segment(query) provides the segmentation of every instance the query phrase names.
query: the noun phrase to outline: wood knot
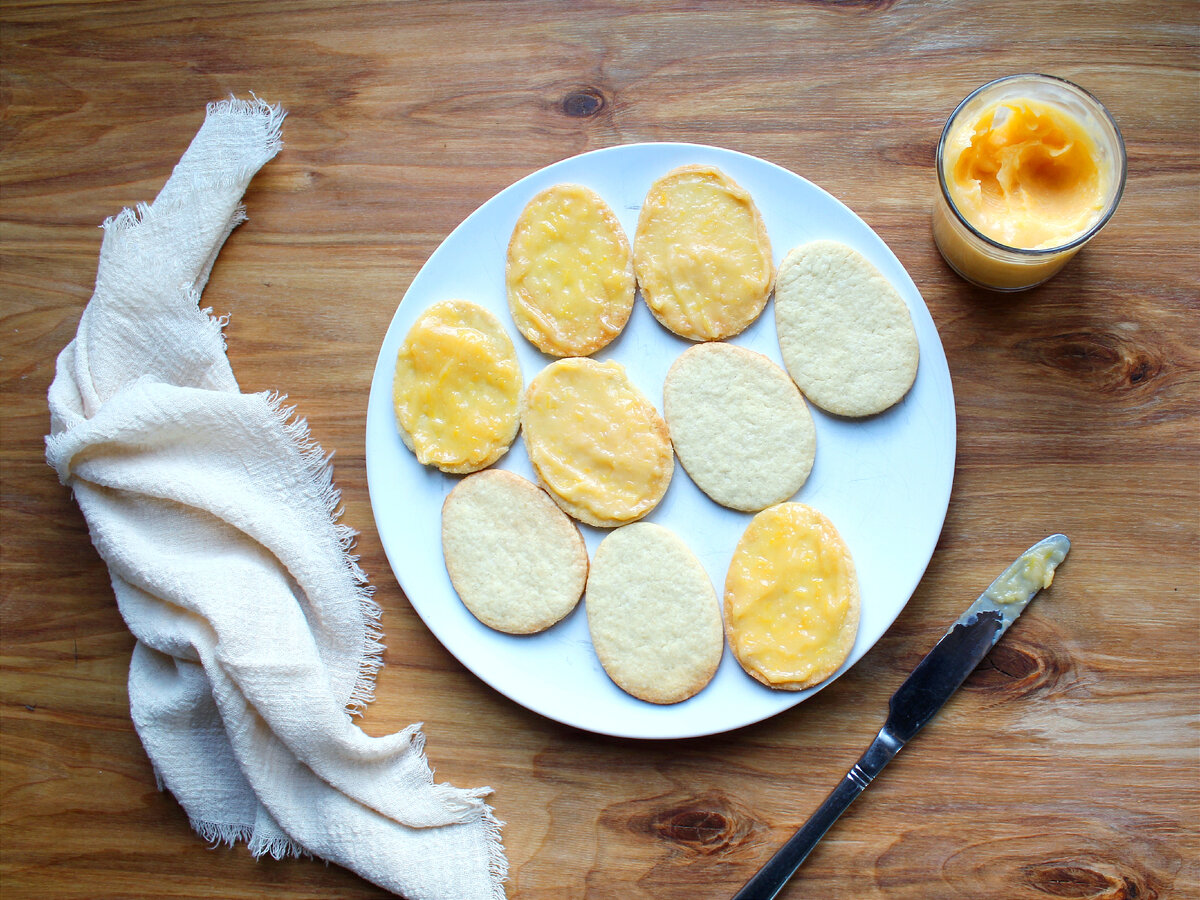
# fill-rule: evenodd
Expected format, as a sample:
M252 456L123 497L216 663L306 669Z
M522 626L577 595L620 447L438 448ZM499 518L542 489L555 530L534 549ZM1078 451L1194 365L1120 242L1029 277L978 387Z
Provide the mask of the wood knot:
M654 829L663 838L679 843L707 847L713 845L728 843L728 837L732 830L732 824L728 818L718 811L703 809L666 810L654 823Z
M1102 390L1112 392L1139 388L1163 374L1164 364L1149 348L1139 346L1110 332L1074 332L1065 334L1029 339L1018 343L1017 348L1026 358L1043 365L1087 379Z
M1131 874L1119 872L1103 872L1084 865L1065 863L1056 863L1025 867L1024 874L1025 883L1036 890L1052 897L1080 900L1149 900L1157 895Z
M665 808L651 809L630 817L629 824L633 830L647 833L691 851L707 855L722 853L745 844L759 829L759 825L749 812L739 809L722 794L715 792L703 796L682 799Z
M585 87L569 92L561 102L562 112L569 117L578 118L588 118L596 116L609 105L603 92L595 87Z
M1032 644L1010 633L994 647L970 678L969 687L1016 698L1055 690L1071 679L1071 659L1055 646L1045 643Z

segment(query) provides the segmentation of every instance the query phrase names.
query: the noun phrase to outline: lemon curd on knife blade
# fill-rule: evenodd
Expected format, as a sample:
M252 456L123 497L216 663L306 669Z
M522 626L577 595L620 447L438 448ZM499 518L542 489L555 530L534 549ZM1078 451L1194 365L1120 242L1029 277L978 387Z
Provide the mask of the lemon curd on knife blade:
M432 305L414 322L398 352L393 389L393 399L400 435L421 463L455 475L473 472L495 463L508 449L518 432L522 376L512 341L495 315L476 304L461 300L447 300Z
M989 587L984 596L995 603L1004 605L1027 602L1037 592L1051 586L1056 568L1065 557L1065 550L1060 546L1049 544L1030 549L1015 562Z
M858 582L850 552L831 521L813 507L789 501L759 512L751 521L737 545L726 577L724 602L726 630L735 657L749 675L771 688L798 691L818 684L836 672L848 656L857 635L860 610Z

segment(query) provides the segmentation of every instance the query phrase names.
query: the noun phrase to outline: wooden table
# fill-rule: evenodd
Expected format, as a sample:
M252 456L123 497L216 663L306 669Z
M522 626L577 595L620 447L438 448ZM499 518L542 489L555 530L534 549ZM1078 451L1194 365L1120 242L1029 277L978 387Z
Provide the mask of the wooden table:
M132 644L77 507L43 460L47 384L91 292L103 218L156 194L214 98L253 91L288 108L284 151L255 179L246 198L250 217L223 249L203 302L230 315L229 355L244 390L285 390L336 460L336 477L384 612L388 660L364 728L377 735L423 720L437 777L461 786L492 785L511 865L511 898L726 898L814 808L875 734L892 690L986 582L1032 539L1062 529L1075 546L1050 595L1034 605L931 725L837 824L783 896L850 898L1179 898L1200 895L1200 615L1198 458L1200 6L1186 2L512 3L7 3L3 6L1 476L3 480L2 892L5 897L378 897L384 893L345 871L313 861L255 862L244 848L208 850L155 779L130 722L125 677ZM926 575L893 628L846 676L794 710L727 735L660 744L601 738L539 718L477 681L421 624L390 572L373 526L363 461L366 396L379 341L407 285L442 238L494 192L546 164L592 148L656 139L714 144L758 155L819 183L861 215L894 250L920 289L942 334L958 401L958 458L948 519ZM946 268L929 238L935 140L947 114L970 89L1004 73L1044 70L1084 84L1110 107L1129 144L1129 181L1122 205L1103 235L1047 286L1015 297L973 290Z

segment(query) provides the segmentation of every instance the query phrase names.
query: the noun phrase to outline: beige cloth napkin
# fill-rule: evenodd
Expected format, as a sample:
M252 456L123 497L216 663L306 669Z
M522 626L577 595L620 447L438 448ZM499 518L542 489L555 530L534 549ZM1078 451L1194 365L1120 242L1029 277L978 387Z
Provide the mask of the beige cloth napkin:
M418 724L383 739L367 736L350 717L370 700L382 650L378 608L350 549L354 533L336 522L338 499L328 459L277 395L240 393L225 353L221 321L197 303L222 242L245 216L239 201L253 175L279 151L283 111L264 102L231 100L209 105L204 124L155 201L106 221L94 295L83 313L76 337L60 354L49 398L52 420L46 455L86 516L93 542L108 566L120 611L136 638L128 682L132 718L159 780L183 805L195 830L212 843L246 840L255 855L315 854L411 900L492 900L503 897L506 864L497 821L483 799L491 789L461 790L433 782Z

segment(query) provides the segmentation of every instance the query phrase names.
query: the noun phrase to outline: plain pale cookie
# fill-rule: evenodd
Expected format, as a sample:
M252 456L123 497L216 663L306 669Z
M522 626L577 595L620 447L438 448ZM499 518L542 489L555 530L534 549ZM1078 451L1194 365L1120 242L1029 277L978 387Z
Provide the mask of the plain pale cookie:
M444 500L442 515L442 543L446 567L454 588L469 611L488 627L511 634L530 634L549 628L573 610L584 591L588 570L587 550L578 529L544 492L519 475L495 468L464 478Z
M766 356L731 344L716 342L697 345L684 352L671 366L664 384L664 413L676 453L692 480L715 502L737 510L756 511L791 498L801 487L810 473L815 455L816 435L812 417L799 390L787 374Z
M464 474L484 468L502 457L515 438L519 426L522 377L514 345L497 318L482 306L460 299L435 303L416 320L398 351L393 388L393 400L400 437L423 465L432 465L447 473Z
M585 607L594 648L606 672L621 689L640 699L657 704L677 703L696 694L713 678L722 657L724 642L718 599L706 571L682 539L664 527L642 521L611 532L598 546L588 579Z
M720 340L740 333L760 315L771 291L774 278L773 257L765 224L749 193L713 166L691 165L673 170L652 184L641 210L635 235L634 266L641 292L654 316L666 327L680 336L697 341Z
M755 515L736 546L725 583L724 618L731 649L746 672L768 687L797 691L820 683L837 671L851 652L858 630L860 606L858 583L851 554L832 523L817 510L800 503L782 503Z
M614 361L600 362L587 358L568 358L551 363L531 381L525 396L523 420L525 447L539 478L559 507L579 520L596 527L614 527L634 521L649 513L664 496L674 471L674 457L667 427L655 408L628 378L623 366Z
M618 219L606 203L592 190L576 184L559 184L540 192L526 205L515 226L507 251L506 284L509 307L518 330L541 351L557 356L588 356L610 343L624 328L632 311L636 288L630 246Z
M778 339L787 370L808 399L821 408L838 415L860 417L882 412L903 398L915 381L919 356L918 341L909 310L898 292L866 258L848 246L823 239L794 248L781 264L775 294L775 310Z

